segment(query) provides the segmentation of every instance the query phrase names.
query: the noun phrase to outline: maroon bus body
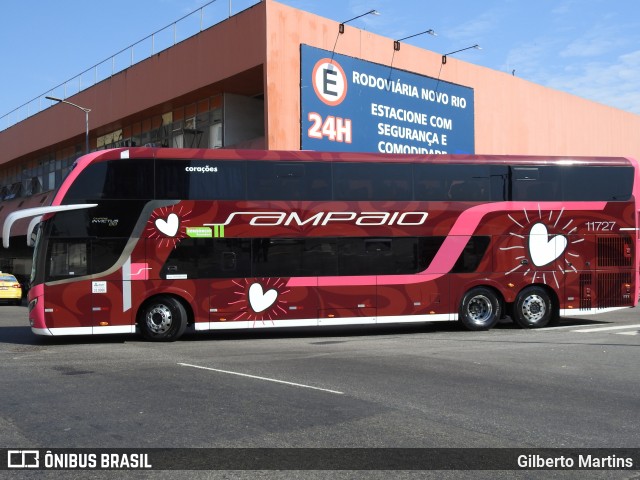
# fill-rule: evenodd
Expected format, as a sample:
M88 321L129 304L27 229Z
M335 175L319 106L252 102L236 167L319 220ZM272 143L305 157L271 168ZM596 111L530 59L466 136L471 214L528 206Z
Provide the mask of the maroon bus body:
M414 162L522 165L555 165L564 161L587 165L626 165L635 168L634 195L630 201L538 202L320 201L181 200L152 209L139 236L130 239L130 254L122 256L117 265L101 274L32 285L29 294L31 327L36 334L53 335L136 332L146 320L171 321L180 316L181 328L168 336L159 334L157 339L176 339L188 324L193 330L413 322L455 321L480 298L480 306L498 309L500 316L513 313L514 308L527 308L526 302L547 296L553 316L594 313L612 308L635 306L638 296L637 239L637 167L634 160L619 158L548 158L509 156L410 156L336 153L131 148L96 152L81 158L56 195L51 205L63 205L66 192L84 168L95 162L120 159L227 160L366 162ZM417 274L246 278L186 278L182 275L159 276L171 252L187 237L198 235L199 231L221 238L375 237L382 238L438 236L446 238L428 266ZM450 273L472 236L489 236L490 243L473 273ZM609 266L597 261L602 235L619 243L620 255L629 260Z

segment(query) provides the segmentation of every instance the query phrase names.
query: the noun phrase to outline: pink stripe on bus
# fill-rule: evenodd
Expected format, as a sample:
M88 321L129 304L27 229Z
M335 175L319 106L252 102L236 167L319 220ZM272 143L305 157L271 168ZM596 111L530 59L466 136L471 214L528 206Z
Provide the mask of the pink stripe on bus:
M540 210L585 210L602 211L608 202L498 202L479 205L462 212L451 229L443 244L426 270L412 275L356 276L300 277L289 279L287 287L344 286L399 285L420 283L436 279L450 272L470 238L476 230L481 221L487 214L497 212L524 211L536 212Z

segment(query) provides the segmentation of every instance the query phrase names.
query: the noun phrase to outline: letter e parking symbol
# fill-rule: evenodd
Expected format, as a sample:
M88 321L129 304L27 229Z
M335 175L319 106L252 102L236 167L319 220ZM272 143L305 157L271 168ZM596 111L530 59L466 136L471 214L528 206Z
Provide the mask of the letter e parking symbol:
M325 66L322 70L324 76L323 83L323 95L335 96L336 98L338 95L338 91L328 89L329 85L337 85L335 78L337 74L336 70L330 69Z
M318 98L324 103L330 106L336 106L340 104L346 96L347 90L347 78L341 66L334 60L325 58L318 61L315 65L312 74L312 81L314 90Z

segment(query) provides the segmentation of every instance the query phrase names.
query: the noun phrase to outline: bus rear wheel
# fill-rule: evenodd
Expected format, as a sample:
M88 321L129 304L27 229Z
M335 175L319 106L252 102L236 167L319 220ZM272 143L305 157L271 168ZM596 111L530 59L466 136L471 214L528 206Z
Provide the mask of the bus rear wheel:
M468 291L463 298L461 304L459 314L459 321L469 330L474 331L487 330L493 327L499 321L501 314L501 302L493 290L483 287L477 287Z
M170 296L159 296L150 300L142 307L139 319L139 324L143 337L149 340L156 341L175 341L183 334L186 328L187 320L187 314L185 309L181 302L175 298Z
M524 289L517 295L513 309L513 319L517 325L523 328L541 328L553 323L554 317L554 313L553 304L549 295L544 288L536 286L532 286Z

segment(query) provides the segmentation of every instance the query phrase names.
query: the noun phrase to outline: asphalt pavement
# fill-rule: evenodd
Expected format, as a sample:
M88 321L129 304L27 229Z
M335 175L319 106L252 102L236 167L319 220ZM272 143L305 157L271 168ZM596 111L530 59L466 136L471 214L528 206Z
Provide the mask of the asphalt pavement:
M188 334L174 343L150 343L137 336L44 338L33 335L27 325L25 307L0 306L0 448L71 449L155 448L314 449L522 449L524 454L538 448L569 449L638 449L640 445L639 410L640 319L637 308L566 320L558 327L535 330L521 330L506 322L487 332L468 332L454 324L442 323L312 329L288 329ZM483 471L393 472L394 478L640 478L637 470L581 471ZM188 474L192 478L301 478L298 471L201 471ZM303 471L306 478L389 478L389 471L313 471ZM128 472L130 478L181 478L177 471ZM116 472L95 472L95 478L111 478ZM64 472L30 472L54 477Z

